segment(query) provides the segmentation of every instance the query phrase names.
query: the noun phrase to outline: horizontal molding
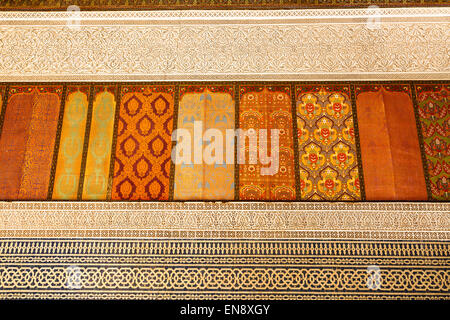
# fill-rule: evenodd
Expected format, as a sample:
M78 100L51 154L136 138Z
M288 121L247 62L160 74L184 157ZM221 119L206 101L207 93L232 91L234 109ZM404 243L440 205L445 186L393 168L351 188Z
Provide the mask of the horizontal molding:
M29 0L2 0L0 3L0 10L65 10L71 5L77 5L83 10L159 10L190 9L260 9L265 10L269 9L330 8L340 8L345 7L350 8L367 7L375 4L382 7L401 7L424 6L445 6L449 4L444 0L319 0L261 0L257 1L249 0L223 0L219 1L203 0L179 0L175 1L159 0L130 0L126 1L120 0L47 0L43 1Z
M196 10L142 11L31 11L0 11L0 24L19 24L27 21L35 22L44 21L47 25L54 21L61 23L78 19L87 25L100 21L108 21L108 24L126 24L135 21L145 24L150 24L156 21L164 21L171 24L177 24L181 21L242 21L263 20L267 21L274 20L288 22L285 20L300 20L311 21L330 20L334 22L345 19L366 19L375 17L386 18L405 18L409 19L437 17L447 22L450 15L450 7L423 7L401 8L384 8L368 7L370 8L324 9L284 10Z
M411 293L408 295L394 294L364 294L324 293L316 293L312 294L307 292L298 294L288 293L268 293L264 291L247 293L242 294L238 293L212 293L208 292L204 293L195 292L177 293L168 294L166 291L149 293L148 290L137 291L136 289L131 292L122 291L108 292L81 292L78 290L74 294L73 290L67 290L64 292L7 292L0 294L0 298L5 299L40 299L63 300L119 300L173 300L177 299L192 300L228 300L232 299L239 300L246 300L250 299L257 300L335 300L385 300L388 296L388 299L393 300L399 299L404 300L415 300L419 299L434 300L444 300L448 299L448 293L439 294Z
M105 74L89 75L73 75L69 76L53 75L45 75L29 76L19 75L7 76L4 83L19 82L65 82L69 81L96 82L108 82L112 83L119 82L166 82L179 81L183 82L196 81L209 81L213 82L230 81L320 81L328 80L333 81L359 81L399 81L403 80L408 81L416 81L420 80L429 81L434 80L439 81L444 80L450 80L449 72L423 73L399 73L392 72L388 73L344 73L340 74L334 73L328 73L324 74L318 73L278 74L221 74L201 75L197 74L187 75L153 75L149 74L143 75L121 74L109 75Z
M67 12L0 12L0 77L8 82L17 81L130 81L279 80L450 80L450 65L448 59L450 43L450 7L432 7L428 8L382 8L377 11L370 9L286 10L114 11L101 11L79 12L79 17ZM66 24L75 17L80 20L80 27Z
M51 238L96 237L135 238L145 237L156 238L217 239L371 239L394 240L450 240L450 203L393 203L389 202L341 203L275 202L227 202L223 203L209 202L14 202L0 202L0 237L47 237Z

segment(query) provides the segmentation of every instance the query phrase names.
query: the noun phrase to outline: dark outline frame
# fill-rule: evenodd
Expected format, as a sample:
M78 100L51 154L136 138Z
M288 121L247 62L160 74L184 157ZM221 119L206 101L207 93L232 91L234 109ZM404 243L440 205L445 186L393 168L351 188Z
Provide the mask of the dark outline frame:
M424 81L414 80L401 80L375 81L366 80L362 81L152 81L148 82L144 81L112 81L98 82L94 81L90 82L83 81L55 82L0 82L0 86L5 86L2 108L2 113L0 117L0 138L1 136L5 114L9 98L9 90L11 86L63 85L63 92L69 85L73 86L89 85L90 87L88 116L86 126L83 154L78 193L77 199L81 200L84 178L89 139L90 128L92 119L92 113L94 93L94 87L99 86L116 86L116 98L120 87L139 82L139 85L174 85L176 90L174 95L179 97L179 87L182 85L233 85L235 90L235 96L240 94L239 89L239 85L289 85L292 93L292 88L298 85L306 85L316 84L327 85L338 84L350 86L351 94L352 109L354 120L356 149L358 158L358 166L360 177L361 200L348 202L362 202L366 201L364 187L361 152L359 142L359 129L357 129L356 96L354 86L361 84L383 85L396 84L404 84L410 86L410 94L415 114L416 122L419 138L419 142L422 143L420 127L420 119L417 118L418 106L415 94L415 86L419 84L449 84L450 80L428 80ZM426 167L424 167L425 178L428 197L428 201L439 202L448 202L445 200L439 200L431 198L428 190L430 189ZM111 200L110 197L105 200L82 200L86 202L99 202L103 201L114 202L118 202L123 200ZM292 202L292 200L258 200L255 202ZM235 117L239 116L239 101L235 100ZM182 202L186 200L173 200L169 195L169 200L151 200L157 202L175 201ZM421 151L422 163L426 156L423 150L423 146L421 143ZM178 107L174 105L174 116L178 117ZM222 200L221 202L239 201L239 197L232 200ZM116 113L120 108L120 104L116 99ZM169 181L169 185L173 185L174 179L170 176ZM61 133L58 123L57 138ZM115 141L113 135L112 148L115 148ZM41 200L27 200L31 202L43 201ZM116 118L114 121L114 129L116 129ZM238 184L235 179L235 189ZM74 201L72 200L57 200L60 201ZM399 200L389 202L403 202ZM297 201L304 202L296 197ZM236 163L235 165L235 178L236 176ZM421 199L414 202L421 202ZM142 202L140 201L129 201L132 202ZM374 201L377 202L387 202L385 201ZM174 130L175 128L175 118L174 120ZM318 204L323 201L317 201Z

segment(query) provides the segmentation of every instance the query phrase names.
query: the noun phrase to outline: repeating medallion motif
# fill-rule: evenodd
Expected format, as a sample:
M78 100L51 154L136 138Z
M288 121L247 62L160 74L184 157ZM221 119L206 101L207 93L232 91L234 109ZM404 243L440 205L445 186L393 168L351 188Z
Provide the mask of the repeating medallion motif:
M252 161L252 155L250 151L250 142L248 138L239 145L239 154L244 153L246 162L239 165L239 200L296 200L294 155L292 117L292 110L290 94L290 86L268 86L240 86L239 124L241 129L258 136L257 140L258 160ZM278 154L267 154L274 161L277 156L278 165L275 172L266 175L262 173L262 169L268 167L268 164L263 164L260 157L261 153L269 153L274 152L272 145L272 130L279 130L279 147ZM261 128L268 131L265 137L259 134ZM267 152L268 148L272 152Z
M112 193L112 200L169 200L169 182L171 163L171 149L172 145L171 138L173 127L174 105L174 86L128 86L122 88L119 120Z
M350 90L349 86L298 85L296 89L297 123L297 135L299 150L301 198L311 200L359 200L361 196L353 121L352 107L349 98Z

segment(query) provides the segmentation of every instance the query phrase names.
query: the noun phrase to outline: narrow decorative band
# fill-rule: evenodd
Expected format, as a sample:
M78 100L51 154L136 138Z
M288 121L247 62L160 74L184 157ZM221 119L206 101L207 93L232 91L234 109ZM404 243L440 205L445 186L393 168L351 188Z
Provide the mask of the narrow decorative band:
M274 239L293 238L350 239L427 240L450 240L450 203L388 203L384 202L348 203L268 202L110 202L1 202L0 207L0 237L53 237L58 238L81 237L117 237L121 238L140 237L163 238Z
M101 81L234 80L370 80L427 79L442 80L449 79L450 69L448 62L450 7L430 8L394 8L317 10L179 11L98 11L72 13L66 12L0 12L0 78L10 81ZM30 43L34 46L23 46Z

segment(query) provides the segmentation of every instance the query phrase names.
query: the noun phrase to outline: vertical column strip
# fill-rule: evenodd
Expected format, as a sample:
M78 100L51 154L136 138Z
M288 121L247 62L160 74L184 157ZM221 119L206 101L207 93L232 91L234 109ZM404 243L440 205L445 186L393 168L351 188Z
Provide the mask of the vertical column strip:
M117 84L106 84L94 85L94 94L92 112L92 119L90 127L89 142L87 155L83 188L82 193L82 199L89 200L106 200L110 167L111 149L112 145L116 104Z
M291 98L292 118L293 132L292 136L293 140L294 158L295 180L295 184L296 200L301 200L300 174L300 171L298 137L297 118L296 87L295 83L290 83L291 93Z
M88 104L88 111L86 123L85 135L83 149L82 160L80 172L79 186L78 189L77 200L81 200L82 198L85 174L88 150L89 146L89 140L92 118L93 105L94 93L94 85L90 85L90 90Z
M9 97L9 90L10 86L8 84L5 88L4 93L2 96L3 99L2 104L0 118L0 139L2 134L6 111L7 106Z
M203 94L205 97L205 99L203 103L202 113L202 117L201 118L203 123L202 142L202 153L204 152L205 146L205 141L203 141L203 136L204 132L208 129L207 124L207 113L208 103L206 98L206 94L208 91L208 87L205 87L205 92L204 90ZM201 195L201 199L204 200L206 199L205 195L206 181L206 166L202 155L202 182ZM194 142L195 144L195 139Z
M365 201L366 200L364 180L363 167L361 149L360 143L359 128L357 114L356 99L355 92L355 88L354 83L350 85L351 96L350 98L351 100L353 120L353 124L355 135L355 142L356 152L358 164L358 169L360 185L360 189L361 201Z
M239 139L236 135L234 138L234 163L235 161L234 168L234 184L235 182L234 189L234 196L235 200L239 200L239 168L238 157L239 151L238 149ZM236 82L232 85L234 86L235 114L235 132L239 132L238 131L240 127L239 122L239 112L240 96L239 92L240 88L239 87L239 83Z
M58 121L56 134L55 141L54 150L50 175L48 190L47 200L51 200L52 198L55 179L55 174L56 170L59 151L61 135L62 128L65 108L65 103L67 91L67 85L64 84L61 98L60 111Z
M416 123L417 130L420 150L423 167L425 179L427 195L429 201L433 200L430 183L430 179L426 156L424 148L424 140L422 132L422 128L420 120L419 112L419 108L417 100L416 90L415 83L411 81L409 84L411 91L411 95Z
M174 93L174 104L173 121L172 119L173 124L172 133L177 129L178 125L179 100L179 91L180 87L178 83L175 84ZM174 195L175 172L175 164L172 158L172 151L176 144L176 140L174 145L173 143L172 145L171 156L171 162L169 180L169 201L173 201Z
M111 148L110 166L108 179L107 192L106 200L111 200L112 196L112 190L115 164L116 152L117 139L118 133L118 128L120 112L120 107L122 95L122 84L118 84L116 94L116 107L114 119L113 136Z

